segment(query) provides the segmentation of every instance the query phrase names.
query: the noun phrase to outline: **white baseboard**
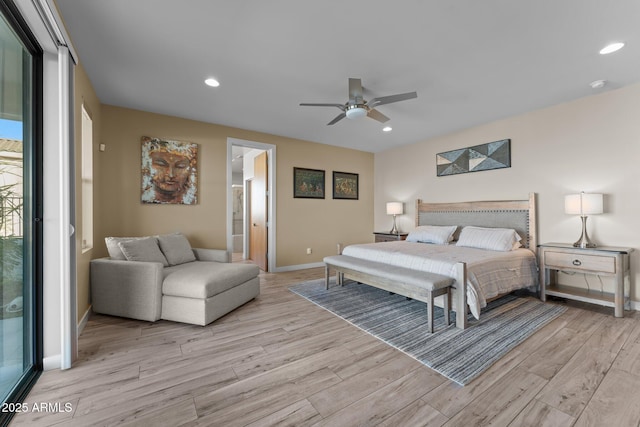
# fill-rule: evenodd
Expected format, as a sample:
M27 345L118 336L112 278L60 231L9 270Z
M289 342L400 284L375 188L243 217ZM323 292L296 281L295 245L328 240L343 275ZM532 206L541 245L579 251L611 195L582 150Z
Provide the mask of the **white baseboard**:
M275 271L273 272L284 272L301 270L320 267L324 267L326 265L322 262L316 262L318 263L314 263L295 265L280 267L276 267Z
M56 369L60 369L62 360L61 355L61 354L51 356L43 358L43 369L44 371Z
M77 337L79 338L87 323L89 318L92 311L92 307L91 304L84 314L79 323L77 327Z

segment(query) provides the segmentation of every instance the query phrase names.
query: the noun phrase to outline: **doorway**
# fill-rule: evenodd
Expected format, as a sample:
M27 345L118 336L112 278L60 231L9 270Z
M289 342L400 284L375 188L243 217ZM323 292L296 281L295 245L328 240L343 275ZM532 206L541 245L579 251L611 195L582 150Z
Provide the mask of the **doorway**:
M227 247L234 262L251 262L256 264L264 271L275 271L275 163L276 147L271 144L228 138L227 145Z

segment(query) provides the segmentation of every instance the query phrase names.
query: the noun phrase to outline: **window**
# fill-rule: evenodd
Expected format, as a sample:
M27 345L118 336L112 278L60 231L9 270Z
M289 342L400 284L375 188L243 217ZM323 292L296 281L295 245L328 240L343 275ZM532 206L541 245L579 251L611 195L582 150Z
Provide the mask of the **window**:
M0 2L0 282L0 403L21 401L41 369L42 352L41 315L41 275L42 261L40 256L42 245L42 182L41 107L42 55L14 6L7 2ZM9 411L0 411L0 425L4 425L12 415Z
M82 228L81 232L82 244L82 251L85 252L93 248L93 125L92 120L84 105L82 107L82 120L81 143L82 156L81 165L82 197L82 216L81 220Z

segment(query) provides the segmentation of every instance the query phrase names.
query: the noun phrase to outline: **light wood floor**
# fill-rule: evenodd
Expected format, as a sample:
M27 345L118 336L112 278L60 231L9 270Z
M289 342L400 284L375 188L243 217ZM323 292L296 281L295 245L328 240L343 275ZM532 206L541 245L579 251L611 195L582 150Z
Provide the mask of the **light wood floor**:
M289 285L308 279L323 277L320 268L304 271L262 275L262 292L260 297L205 328L163 321L152 323L95 315L89 321L79 340L80 358L71 370L45 372L27 399L27 403L68 403L70 411L24 413L16 416L11 425L99 426L104 425L186 426L256 426L279 425L302 426L485 426L638 426L640 418L640 315L630 311L624 319L614 319L607 310L586 310L573 307L500 360L484 374L465 387L457 386L423 365L287 290Z

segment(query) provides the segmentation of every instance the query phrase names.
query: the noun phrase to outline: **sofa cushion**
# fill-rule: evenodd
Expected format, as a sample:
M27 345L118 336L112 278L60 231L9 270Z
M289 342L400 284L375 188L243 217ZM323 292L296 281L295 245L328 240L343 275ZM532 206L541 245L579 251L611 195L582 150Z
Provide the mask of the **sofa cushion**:
M179 233L164 235L158 236L158 242L161 250L170 265L177 265L189 262L195 261L196 258L189 242L183 234Z
M134 240L121 241L118 245L125 257L129 261L156 262L162 263L166 267L169 265L165 257L160 250L156 237L148 237Z
M257 277L260 269L254 264L239 264L198 261L187 263L165 268L164 270L163 295L203 299L211 297Z

